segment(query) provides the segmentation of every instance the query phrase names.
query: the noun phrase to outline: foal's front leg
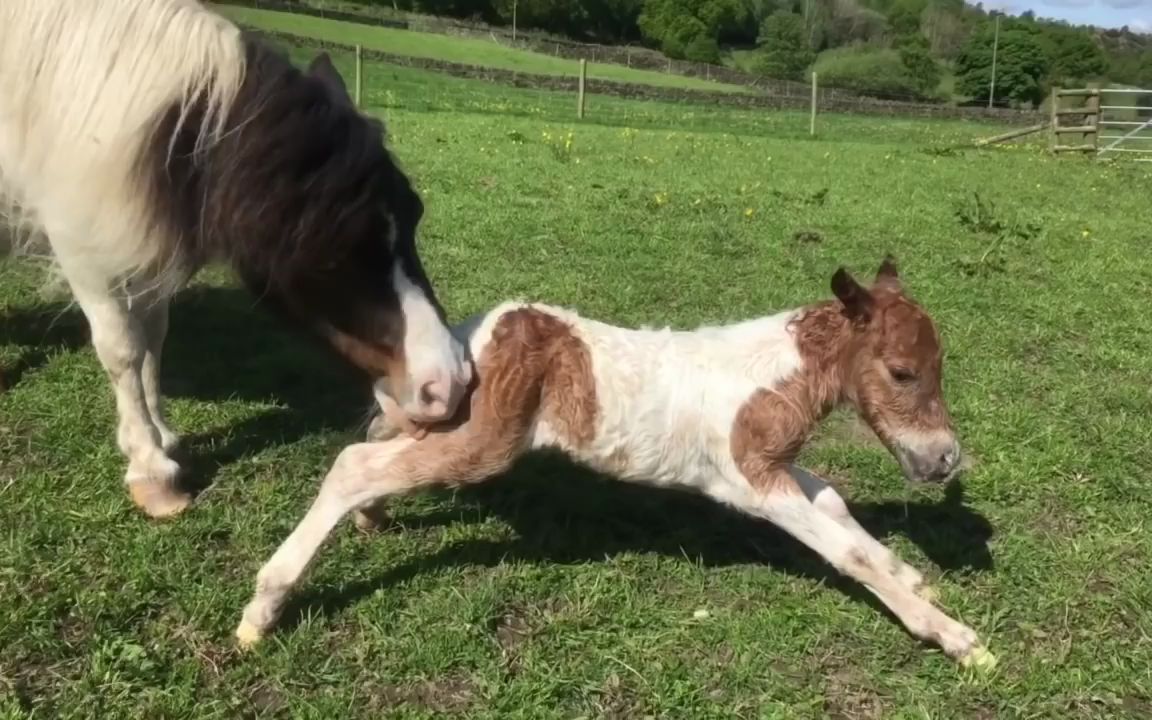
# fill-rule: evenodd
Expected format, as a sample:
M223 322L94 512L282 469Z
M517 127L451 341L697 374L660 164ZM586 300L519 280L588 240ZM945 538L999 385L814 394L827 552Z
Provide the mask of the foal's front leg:
M888 568L900 582L925 600L932 601L936 600L936 591L927 584L922 574L912 566L899 558L892 551L870 535L850 514L847 504L835 489L818 476L797 466L790 466L789 473L814 507L829 516L851 533L877 567Z
M235 634L242 646L251 646L258 642L278 618L288 595L304 574L324 542L341 519L350 512L385 496L403 491L411 486L401 473L390 472L389 466L395 458L415 441L409 438L399 438L387 443L354 445L343 450L324 480L318 495L304 518L258 573L255 594L244 610Z
M769 470L753 484L740 474L735 479L733 497L723 498L750 514L767 519L819 554L839 571L861 583L887 607L913 635L939 645L945 652L963 665L990 668L996 663L995 658L983 645L974 631L949 617L923 598L918 596L893 574L890 567L876 564L867 545L859 541L858 532L849 529L815 506L806 496L799 482L786 469Z

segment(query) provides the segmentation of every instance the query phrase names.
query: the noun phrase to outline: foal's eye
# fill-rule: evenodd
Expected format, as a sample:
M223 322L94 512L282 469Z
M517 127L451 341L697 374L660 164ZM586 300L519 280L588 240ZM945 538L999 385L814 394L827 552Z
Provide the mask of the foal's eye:
M917 380L917 376L915 372L909 369L900 367L890 367L889 371L894 381L898 383L905 384L914 382Z

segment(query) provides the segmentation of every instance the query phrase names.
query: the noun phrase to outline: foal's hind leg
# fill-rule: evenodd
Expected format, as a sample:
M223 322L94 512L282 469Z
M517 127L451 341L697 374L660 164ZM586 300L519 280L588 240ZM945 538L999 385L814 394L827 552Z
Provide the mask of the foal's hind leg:
M106 292L96 292L85 286L73 286L73 293L90 324L93 345L114 389L118 416L118 445L129 461L125 480L134 502L150 516L161 517L177 514L186 508L191 497L178 487L179 466L169 458L162 446L162 439L149 410L144 381L144 367L147 350L146 332L139 320L130 310L126 301Z
M846 503L836 490L822 479L810 472L793 465L789 471L791 475L813 506L830 517L850 532L877 566L888 568L897 579L909 589L926 600L933 601L936 596L934 589L927 584L922 574L913 567L896 556L892 551L870 535L851 515Z

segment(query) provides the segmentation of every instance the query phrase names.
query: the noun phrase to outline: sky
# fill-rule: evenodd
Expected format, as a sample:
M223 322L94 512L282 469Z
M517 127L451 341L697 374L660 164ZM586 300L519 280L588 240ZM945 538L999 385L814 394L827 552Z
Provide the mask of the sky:
M1127 24L1132 31L1152 33L1152 0L986 0L983 5L987 8L1000 8L1016 14L1032 9L1038 17L1062 19L1070 22L1088 24L1106 28L1118 28Z

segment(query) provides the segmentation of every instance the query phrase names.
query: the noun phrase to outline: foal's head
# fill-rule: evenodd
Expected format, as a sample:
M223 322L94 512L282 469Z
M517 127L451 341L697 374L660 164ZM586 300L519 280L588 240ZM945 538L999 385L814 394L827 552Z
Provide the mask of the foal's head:
M417 229L424 213L421 199L385 147L382 124L358 111L340 75L325 53L317 57L303 74L261 47L254 47L249 74L257 84L253 121L241 125L230 147L236 156L221 162L233 180L228 202L261 203L249 216L261 220L251 226L235 227L243 213L229 212L222 219L233 233L242 233L246 256L236 263L250 286L325 337L344 357L374 379L377 396L391 397L410 419L424 423L450 418L471 381L471 366L464 347L451 335L444 313L424 269L416 247Z
M921 307L905 295L893 259L883 261L872 287L863 287L842 268L832 277L832 288L849 323L851 334L842 362L844 391L859 413L898 460L906 476L915 481L942 482L950 480L958 470L961 452L942 392L942 353L939 335L931 318Z

